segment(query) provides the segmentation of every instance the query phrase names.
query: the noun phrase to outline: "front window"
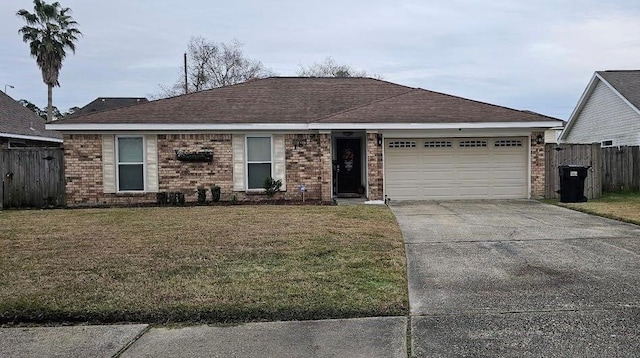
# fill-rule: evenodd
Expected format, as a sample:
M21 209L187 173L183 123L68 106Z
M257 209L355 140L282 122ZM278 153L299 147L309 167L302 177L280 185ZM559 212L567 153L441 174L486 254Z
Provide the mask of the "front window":
M117 137L117 160L118 182L118 191L144 191L144 143L142 137Z
M264 179L272 176L272 149L271 137L246 137L247 155L247 189L263 189Z

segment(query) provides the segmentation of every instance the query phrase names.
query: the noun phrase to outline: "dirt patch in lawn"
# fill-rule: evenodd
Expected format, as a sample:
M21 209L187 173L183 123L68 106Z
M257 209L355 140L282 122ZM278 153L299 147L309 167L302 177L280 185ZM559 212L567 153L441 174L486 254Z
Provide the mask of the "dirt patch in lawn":
M337 318L406 314L408 307L405 258L400 231L391 212L386 207L368 206L261 206L217 207L101 209L0 212L0 323L37 322L211 322Z

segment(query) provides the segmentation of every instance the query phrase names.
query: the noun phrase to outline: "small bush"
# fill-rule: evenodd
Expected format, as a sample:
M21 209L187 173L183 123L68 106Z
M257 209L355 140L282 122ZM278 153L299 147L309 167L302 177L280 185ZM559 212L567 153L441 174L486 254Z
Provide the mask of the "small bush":
M168 203L171 205L177 205L178 201L177 194L179 193L173 192L169 192L168 195Z
M161 205L165 205L167 204L169 200L167 192L157 192L156 195L157 204Z
M275 180L270 177L265 178L265 179L263 183L263 187L268 198L272 198L276 193L280 191L282 185L282 181L280 180Z
M201 204L205 203L206 201L206 189L203 187L198 187L197 190L197 202Z
M215 203L219 202L221 197L221 188L218 186L214 184L210 188L212 195L212 201Z
M168 200L169 204L173 206L184 205L185 203L185 197L184 193L178 192L169 192L168 195Z

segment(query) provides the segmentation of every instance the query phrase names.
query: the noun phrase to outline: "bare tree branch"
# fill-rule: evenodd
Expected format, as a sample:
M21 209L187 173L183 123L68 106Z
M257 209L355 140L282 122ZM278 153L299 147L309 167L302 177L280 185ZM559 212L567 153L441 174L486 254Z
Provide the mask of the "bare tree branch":
M217 43L201 37L192 37L187 46L187 80L189 92L195 92L242 83L255 78L263 78L274 75L271 71L265 68L261 62L246 58L242 51L242 44L236 40L230 43ZM184 94L184 79L180 78L175 84L170 86L160 85L160 93L151 97L161 98Z
M375 74L373 75L368 75L366 71L362 70L357 70L348 65L341 65L335 62L331 57L326 57L324 61L315 63L308 67L301 66L298 72L298 76L305 77L371 77L380 79L383 77Z

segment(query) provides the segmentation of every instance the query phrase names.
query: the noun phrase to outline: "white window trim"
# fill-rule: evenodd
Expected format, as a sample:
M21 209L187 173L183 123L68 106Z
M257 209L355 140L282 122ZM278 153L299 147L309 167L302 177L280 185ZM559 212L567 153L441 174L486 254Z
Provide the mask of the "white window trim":
M146 143L146 139L144 135L115 135L115 155L116 177L115 175L116 183L116 193L142 193L147 192L147 172L146 174L147 166ZM143 176L143 190L120 190L119 175L119 169L120 165L119 156L119 138L141 138L142 140L143 162L142 160L143 170L142 169Z
M602 148L606 148L613 147L615 146L613 141L612 139L608 139L606 140L602 140L600 143ZM605 144L605 142L609 142L610 140L611 144Z
M270 163L270 175L273 179L274 175L274 146L273 135L269 134L269 135L252 134L250 135L245 135L244 150L245 182L245 188L246 192L252 192L257 193L266 191L264 188L258 188L250 189L248 184L249 180L249 164L261 164ZM248 157L248 138L270 138L270 153L271 161L253 161L249 162Z

